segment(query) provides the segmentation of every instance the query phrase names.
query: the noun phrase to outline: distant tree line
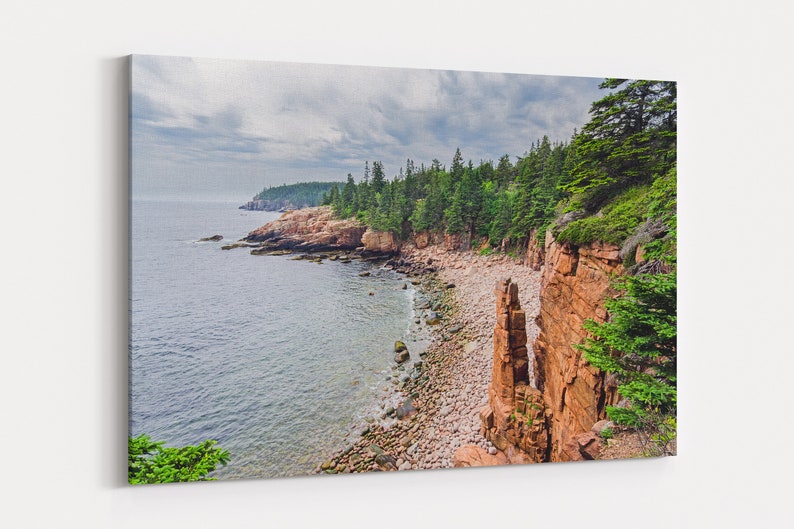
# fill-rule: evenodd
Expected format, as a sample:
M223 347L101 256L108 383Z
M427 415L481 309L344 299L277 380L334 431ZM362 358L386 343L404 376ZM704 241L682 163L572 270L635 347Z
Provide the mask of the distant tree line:
M282 202L285 204L291 204L295 207L311 207L319 205L323 196L328 193L331 188L339 183L335 182L304 182L293 184L285 184L265 188L259 193L253 197L253 200L263 200L275 202Z

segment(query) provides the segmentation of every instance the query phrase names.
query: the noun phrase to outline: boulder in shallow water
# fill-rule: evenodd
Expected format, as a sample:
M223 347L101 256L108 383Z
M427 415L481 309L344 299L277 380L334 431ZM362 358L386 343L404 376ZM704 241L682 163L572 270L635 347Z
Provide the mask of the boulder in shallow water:
M202 238L197 242L200 242L219 241L223 239L223 235L218 234L211 236Z
M440 322L440 317L437 312L432 311L427 314L427 315L425 319L425 323L428 325L438 325Z
M405 349L395 354L394 361L399 364L401 364L405 362L410 359L410 355L407 349Z
M403 342L399 340L395 342L394 348L394 352L397 353L407 350L407 346Z

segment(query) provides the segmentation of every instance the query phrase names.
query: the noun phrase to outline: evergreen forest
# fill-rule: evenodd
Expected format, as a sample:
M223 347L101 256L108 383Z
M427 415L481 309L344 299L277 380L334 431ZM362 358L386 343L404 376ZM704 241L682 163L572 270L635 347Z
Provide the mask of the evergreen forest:
M435 158L429 165L417 165L409 157L395 176L388 178L382 161L364 162L363 174L357 183L351 173L344 184L333 186L322 197L321 204L331 206L339 218L355 217L376 231L391 231L405 241L414 233L426 230L461 236L466 243L487 253L498 246L519 255L525 251L533 229L541 245L549 228L557 240L577 244L599 241L632 246L624 252L630 262L637 244L647 245L653 262L675 263L676 122L676 87L675 82L616 79L606 79L600 86L609 94L592 104L590 121L565 142L550 141L546 135L532 143L524 154L513 159L506 153L497 160L467 161L458 147L448 166Z

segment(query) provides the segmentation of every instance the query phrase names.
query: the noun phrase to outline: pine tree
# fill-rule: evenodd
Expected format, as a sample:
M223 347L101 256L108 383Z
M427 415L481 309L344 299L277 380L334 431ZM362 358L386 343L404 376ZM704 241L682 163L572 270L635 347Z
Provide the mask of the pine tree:
M499 160L495 173L495 178L500 188L505 188L509 183L513 181L514 175L514 168L510 160L510 156L508 154L504 154Z
M464 168L463 159L460 149L461 148L457 148L453 158L452 164L450 170L451 175L453 184L460 181L463 175Z
M462 197L462 218L465 225L465 229L472 238L475 234L475 228L479 219L482 206L482 181L480 171L474 169L470 162L468 167L465 168L460 183L459 190Z
M356 211L355 207L356 193L356 186L352 174L348 173L346 182L340 194L340 206L337 215L347 218L355 215Z
M607 200L628 186L650 182L654 177L666 173L675 164L676 152L677 89L675 82L617 79L606 79L599 87L603 89L616 90L593 104L590 111L591 119L584 127L577 142L577 154L579 161L565 190L576 195L586 211L595 211Z
M335 185L331 189L329 194L329 198L328 205L335 206L339 201L339 187Z
M378 161L374 161L372 165L372 178L371 185L373 194L377 194L382 192L385 184L385 173L382 162Z
M459 185L453 195L450 206L445 210L444 215L447 233L452 234L458 234L462 233L466 230L466 226L464 218L464 214L465 200L460 186Z

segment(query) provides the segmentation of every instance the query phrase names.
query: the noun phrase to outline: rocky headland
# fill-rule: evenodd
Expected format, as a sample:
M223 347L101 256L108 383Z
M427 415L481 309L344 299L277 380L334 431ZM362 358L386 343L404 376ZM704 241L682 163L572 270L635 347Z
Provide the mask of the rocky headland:
M336 219L330 207L325 206L289 211L279 218L249 233L241 242L250 244L255 242L261 250L256 253L279 252L316 252L357 251L367 254L391 255L397 253L400 248L393 234L386 232L374 232L355 219Z

